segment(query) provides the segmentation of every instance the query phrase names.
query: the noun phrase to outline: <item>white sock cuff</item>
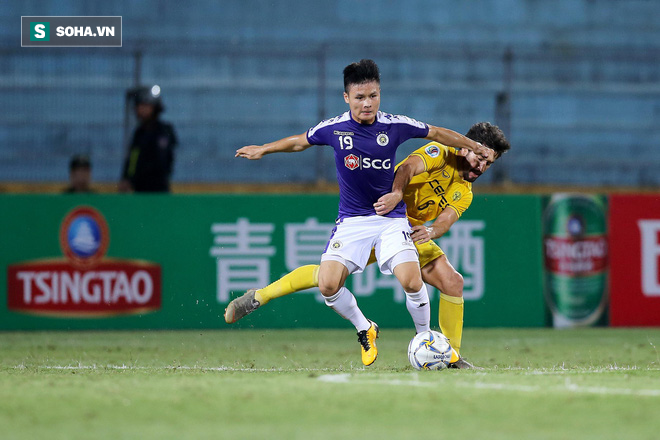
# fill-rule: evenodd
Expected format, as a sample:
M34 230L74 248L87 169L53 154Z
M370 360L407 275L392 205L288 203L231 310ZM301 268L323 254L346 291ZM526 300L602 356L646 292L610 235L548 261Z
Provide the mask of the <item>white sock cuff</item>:
M422 282L422 288L417 292L405 292L408 299L414 303L420 304L429 302L428 289L427 291L426 285Z
M324 297L326 305L330 306L340 298L343 293L347 290L346 287L342 286L335 294L329 297Z

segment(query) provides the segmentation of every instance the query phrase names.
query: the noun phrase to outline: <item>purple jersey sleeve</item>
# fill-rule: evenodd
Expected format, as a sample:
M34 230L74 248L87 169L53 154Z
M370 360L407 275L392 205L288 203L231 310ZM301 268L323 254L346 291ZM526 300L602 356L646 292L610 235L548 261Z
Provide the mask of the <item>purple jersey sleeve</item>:
M400 115L390 115L392 124L399 128L398 132L399 134L399 143L402 143L411 138L425 138L429 132L429 127L426 123L418 121L409 117Z
M343 115L328 119L321 122L307 131L307 140L310 145L332 145L333 126L346 121L347 119L347 114L343 114Z

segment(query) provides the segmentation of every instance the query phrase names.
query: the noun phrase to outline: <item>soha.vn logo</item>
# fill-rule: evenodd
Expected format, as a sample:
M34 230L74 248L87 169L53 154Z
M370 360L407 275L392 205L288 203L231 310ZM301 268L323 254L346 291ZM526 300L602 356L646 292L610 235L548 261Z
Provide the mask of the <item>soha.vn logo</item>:
M161 308L161 265L147 261L110 258L105 256L110 242L109 226L101 212L91 206L78 206L64 216L59 229L59 242L64 257L42 258L10 265L8 269L7 301L9 310L17 312L72 317L107 316L155 311Z

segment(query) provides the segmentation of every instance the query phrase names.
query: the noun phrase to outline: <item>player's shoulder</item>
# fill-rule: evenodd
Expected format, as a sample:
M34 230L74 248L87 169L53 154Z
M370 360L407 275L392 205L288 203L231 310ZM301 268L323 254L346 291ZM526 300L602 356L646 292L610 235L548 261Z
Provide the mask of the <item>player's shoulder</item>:
M470 205L472 201L474 196L472 188L472 183L459 178L454 180L448 187L446 192L448 200L450 200L450 203L455 204L459 201L464 205L465 209Z
M404 115L398 115L377 111L377 121L382 124L403 124L413 126L419 128L426 128L427 124Z
M450 155L455 154L455 149L434 141L426 144L411 153L417 155L421 156L425 159L429 159L433 160L438 158L443 159Z
M308 136L312 136L318 131L322 129L333 127L337 125L345 123L350 121L350 115L349 111L348 111L340 115L327 119L320 122L316 125L308 130Z

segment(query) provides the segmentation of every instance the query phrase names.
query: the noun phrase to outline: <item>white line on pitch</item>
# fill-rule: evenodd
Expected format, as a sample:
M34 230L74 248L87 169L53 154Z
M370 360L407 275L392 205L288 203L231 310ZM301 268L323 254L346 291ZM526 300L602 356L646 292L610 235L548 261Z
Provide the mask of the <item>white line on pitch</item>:
M215 367L187 366L156 366L152 367L144 366L116 365L85 365L81 364L75 365L41 365L28 367L24 363L13 368L22 370L29 368L52 370L120 370L153 371L157 370L166 371L184 370L197 371L237 372L333 372L346 371L332 368L296 368L292 369L278 368L239 368L223 366ZM362 367L356 370L362 370Z
M330 372L339 372L346 371L346 368L339 369L333 368L241 368L225 366L212 367L192 366L179 366L175 365L157 366L115 365L111 364L107 365L85 365L81 363L75 365L34 365L29 367L38 369L72 370L76 369L85 370L107 369L116 370L174 370L179 369L186 370L244 372L319 372L325 371ZM486 373L509 372L518 372L527 375L595 374L616 372L639 371L660 371L660 368L641 368L636 366L628 367L620 367L612 364L612 366L593 368L570 368L560 367L536 369L523 368L519 367L501 368L491 368L486 370ZM368 371L365 367L360 366L356 368L348 368L349 371ZM14 367L16 369L24 369L29 368L24 364L20 364Z
M642 396L653 397L660 397L660 390L656 389L640 389L597 387L586 387L571 383L568 378L563 386L552 386L546 387L531 385L516 385L501 383L489 383L480 381L474 382L466 382L458 381L452 382L452 386L456 386L468 388L485 389L507 391L527 392L531 393L552 391L557 392L567 392L579 394L620 395ZM391 379L368 379L347 373L341 374L326 374L318 377L319 381L330 383L361 384L379 384L401 386L423 387L430 388L437 384L430 382L420 382L417 375L412 376L411 380Z

